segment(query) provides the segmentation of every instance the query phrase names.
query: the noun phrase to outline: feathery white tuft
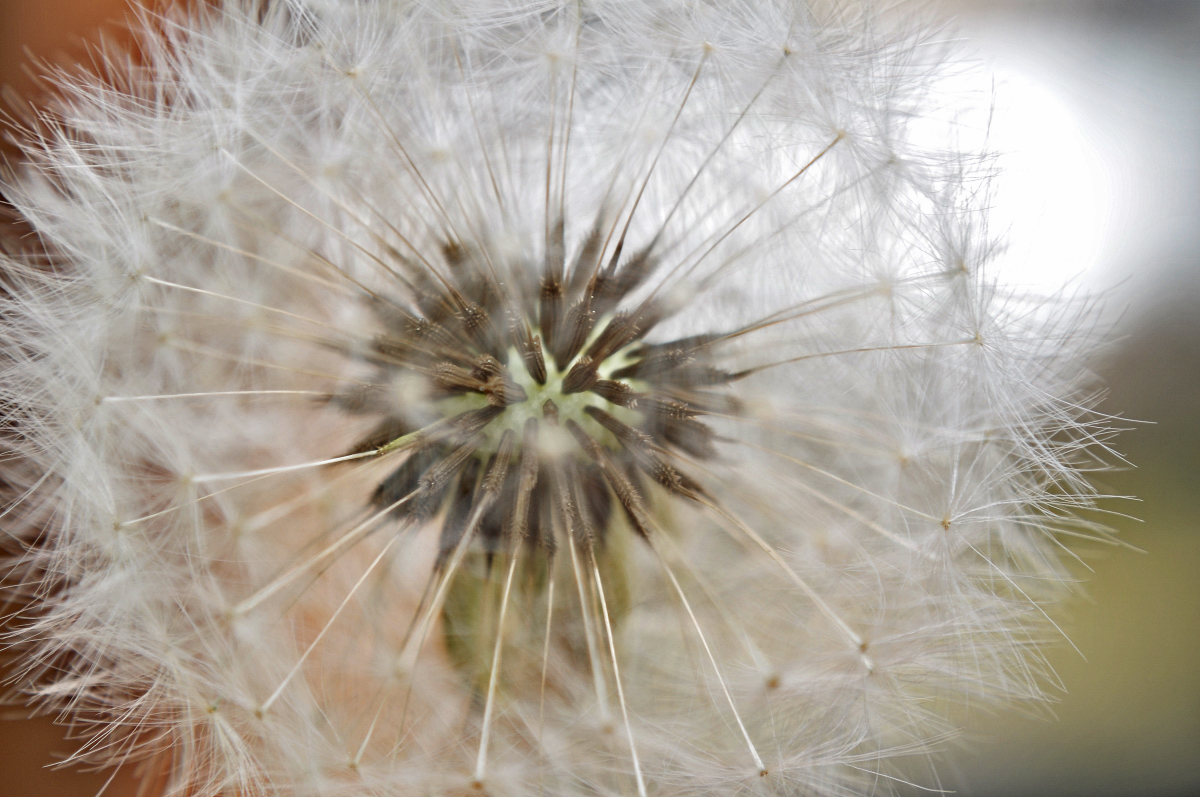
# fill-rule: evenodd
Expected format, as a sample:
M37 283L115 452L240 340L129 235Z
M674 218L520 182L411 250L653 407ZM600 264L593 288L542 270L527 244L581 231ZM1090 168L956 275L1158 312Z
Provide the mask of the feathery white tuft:
M1014 294L989 275L985 201L990 161L913 127L946 114L931 86L953 64L942 40L866 12L784 0L701 3L672 0L226 1L144 20L142 67L110 61L107 79L63 77L57 120L25 145L31 165L4 189L43 249L5 261L0 333L6 532L23 542L9 575L30 602L16 636L26 649L21 684L32 700L95 724L77 760L122 765L154 755L170 794L420 795L761 794L858 794L899 784L949 732L947 704L1039 700L1052 678L1041 647L1058 636L1053 607L1068 594L1065 542L1108 534L1074 515L1092 500L1084 472L1108 435L1081 360L1091 333L1089 307ZM632 331L605 351L598 341L625 322Z

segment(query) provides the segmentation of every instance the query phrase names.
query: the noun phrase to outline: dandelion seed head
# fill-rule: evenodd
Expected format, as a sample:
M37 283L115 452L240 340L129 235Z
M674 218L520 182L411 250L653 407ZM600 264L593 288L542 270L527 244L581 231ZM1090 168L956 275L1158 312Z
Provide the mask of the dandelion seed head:
M1110 437L1081 357L1092 334L1090 305L1018 295L991 277L985 212L988 154L958 151L949 131L931 147L928 127L946 115L933 86L955 62L936 34L855 9L779 0L701 5L652 0L225 3L143 19L144 66L109 60L106 79L62 76L57 117L25 142L29 165L5 190L42 247L5 260L3 425L6 530L23 544L9 571L31 603L15 636L28 647L20 682L30 698L88 719L96 730L75 759L114 766L149 758L172 794L841 794L896 783L950 736L944 704L1041 700L1055 682L1041 649L1058 635L1052 607L1069 593L1064 543L1076 534L1110 542L1108 531L1077 516L1093 498L1084 474Z

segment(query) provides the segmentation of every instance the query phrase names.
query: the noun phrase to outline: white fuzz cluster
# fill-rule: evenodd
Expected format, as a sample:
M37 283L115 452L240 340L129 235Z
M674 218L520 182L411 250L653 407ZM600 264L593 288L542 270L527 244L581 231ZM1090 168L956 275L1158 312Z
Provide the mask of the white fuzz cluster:
M113 766L146 759L169 795L858 795L937 776L917 765L950 730L943 717L953 703L1038 700L1049 675L1039 647L1057 632L1048 609L1067 593L1063 539L1107 535L1073 516L1091 494L1080 473L1106 435L1079 360L1084 313L1035 302L987 277L986 160L957 151L933 89L943 71L944 45L861 9L794 0L227 0L145 21L138 64L111 55L102 78L63 77L57 115L26 143L27 166L4 190L39 245L4 261L0 361L5 533L20 543L7 574L24 607L15 625L24 694L88 729L80 759Z

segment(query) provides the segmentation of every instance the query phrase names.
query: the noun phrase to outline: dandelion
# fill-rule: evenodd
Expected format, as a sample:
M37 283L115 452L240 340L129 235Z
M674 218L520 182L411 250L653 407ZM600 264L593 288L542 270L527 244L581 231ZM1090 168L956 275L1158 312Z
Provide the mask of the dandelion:
M954 702L1037 701L1053 679L1040 650L1057 632L1050 610L1066 593L1065 541L1108 534L1074 515L1091 501L1083 465L1106 437L1080 357L1088 313L1018 295L989 278L985 201L989 160L916 129L944 112L933 89L950 52L937 39L865 12L783 0L711 4L657 0L410 0L388 3L229 0L144 20L141 66L108 54L103 79L61 74L58 114L25 140L29 166L4 189L41 246L4 262L2 395L6 532L22 544L9 579L28 604L15 633L25 652L19 684L40 705L72 716L88 740L74 759L111 766L146 760L168 795L847 794L900 787L934 749L950 732L945 709Z

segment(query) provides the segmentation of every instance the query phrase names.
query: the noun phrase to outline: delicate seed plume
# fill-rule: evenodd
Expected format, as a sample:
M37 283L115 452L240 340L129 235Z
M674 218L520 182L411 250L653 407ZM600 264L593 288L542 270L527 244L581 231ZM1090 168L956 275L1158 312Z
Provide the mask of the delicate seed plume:
M27 166L4 189L43 247L4 260L1 407L11 591L25 601L14 636L26 652L19 683L33 701L80 716L94 732L76 759L112 766L145 759L171 795L852 794L935 778L924 758L950 730L937 708L950 702L1035 701L1053 680L1040 646L1057 635L1051 606L1067 594L1065 542L1081 536L1112 543L1107 530L1078 517L1093 496L1079 465L1093 466L1109 434L1080 361L1091 308L1006 292L987 272L984 153L956 152L934 89L948 54L941 36L891 18L793 0L709 4L656 0L416 0L394 3L224 0L145 21L143 67L109 56L104 79L62 76L58 117L26 135Z

